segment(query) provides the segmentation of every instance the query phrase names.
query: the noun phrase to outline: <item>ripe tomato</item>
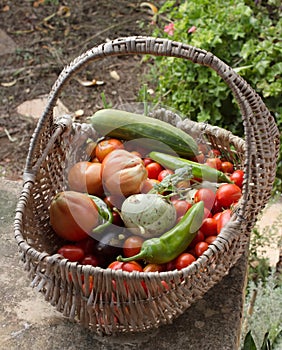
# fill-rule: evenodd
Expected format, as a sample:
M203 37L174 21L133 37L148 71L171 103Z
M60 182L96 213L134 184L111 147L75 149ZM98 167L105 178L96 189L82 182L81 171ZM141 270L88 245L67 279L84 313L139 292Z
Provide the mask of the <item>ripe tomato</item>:
M189 249L191 249L195 247L197 243L201 242L205 240L205 236L204 236L203 232L202 232L199 230L196 235L192 241L189 246Z
M125 257L131 257L139 253L141 249L142 243L143 245L144 240L142 237L138 236L129 236L125 241L123 245L123 252Z
M203 221L202 225L200 229L203 233L206 236L204 237L212 236L217 234L217 223L216 219L212 218L205 218Z
M196 259L192 254L188 253L182 253L176 258L175 262L175 266L177 270L180 270L192 264Z
M146 166L146 169L148 174L148 178L151 179L158 179L158 177L160 173L163 169L163 168L160 164L156 162L152 162Z
M214 192L211 189L207 188L199 188L201 189L197 190L194 196L194 202L196 203L202 201L204 202L204 207L210 210L211 210L214 204L216 196Z
M161 182L166 176L174 174L174 171L173 171L169 169L164 169L163 171L162 169L158 176L157 180Z
M81 264L86 265L99 266L99 260L96 256L92 255L86 255L82 261L81 260Z
M200 242L196 244L195 249L196 256L199 257L208 249L208 243L204 241L202 242Z
M123 262L115 261L111 263L109 263L111 264L107 267L114 270L120 270L120 269L124 271L132 272L133 271L137 271L142 272L143 270L142 266L138 263L135 261L127 262Z
M84 161L80 161L73 165L69 171L68 176L68 184L70 189L74 191L82 192L86 192L94 195L101 196L103 193L103 188L101 174L101 163L96 163Z
M75 245L80 248L84 251L85 255L91 255L94 249L96 242L93 238L89 237L86 238L86 239L76 242L76 244Z
M96 156L99 160L101 163L106 156L108 154L112 151L118 149L124 149L124 147L123 143L119 140L112 138L110 139L106 139L99 142L96 147L95 152Z
M84 258L85 255L83 250L79 247L75 245L64 245L58 250L58 254L60 254L65 258L72 262L81 262Z
M161 272L165 271L165 266L167 265L163 264L158 264L150 263L146 265L143 270L145 272Z
M143 162L145 167L149 164L153 162L154 162L151 158L145 157L144 159L143 157Z
M210 244L214 242L216 240L217 236L216 235L214 236L208 236L205 240L206 243Z
M220 158L214 157L216 158L207 158L205 163L204 164L213 168L218 169L216 170L221 170L222 166L222 162L221 162Z
M219 157L221 156L221 152L220 151L216 149L213 149L208 152L208 157L212 158L215 157Z
M237 170L235 170L230 176L230 180L234 182L238 187L242 188L244 176L244 171L239 169Z
M86 194L73 191L65 191L57 194L53 199L51 203L49 212L50 216L50 223L57 235L66 240L71 241L79 241L87 238L89 234L98 224L99 220L99 216L97 207L93 200Z
M225 173L227 173L231 174L233 172L234 168L232 163L228 161L223 161L225 162L222 162L221 166L221 170Z
M183 216L192 206L192 204L191 204L185 200L175 199L171 201L174 206L176 210L176 214L177 218L179 218Z
M232 212L230 209L225 209L219 216L217 220L217 229L218 235L222 229L227 223L230 220Z
M223 185L219 187L216 193L216 198L218 202L218 204L224 208L229 208L232 204L236 202L241 198L242 192L240 188L237 185L233 184L223 184Z

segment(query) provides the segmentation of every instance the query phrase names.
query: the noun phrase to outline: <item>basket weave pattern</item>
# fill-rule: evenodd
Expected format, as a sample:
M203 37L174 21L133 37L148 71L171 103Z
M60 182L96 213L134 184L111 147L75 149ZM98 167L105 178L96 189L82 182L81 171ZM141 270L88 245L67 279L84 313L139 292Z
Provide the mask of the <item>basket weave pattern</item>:
M245 250L249 240L249 236L258 214L268 201L274 179L279 146L279 133L273 118L260 98L250 86L228 66L212 54L194 47L173 41L148 37L130 37L115 40L93 48L79 57L63 70L50 92L48 104L38 124L31 141L24 174L24 185L17 207L15 222L15 236L22 260L34 287L45 295L45 299L71 320L76 319L84 326L92 329L99 334L143 331L163 324L170 323L193 303L200 298L229 271ZM48 210L51 200L56 193L66 189L66 172L70 164L83 159L77 150L88 137L96 138L96 133L89 125L72 123L66 115L58 120L53 120L53 109L60 93L72 76L90 62L109 56L130 54L147 54L178 57L212 68L228 84L238 103L242 116L245 133L244 141L223 129L203 123L196 123L163 109L153 112L152 117L161 119L182 129L198 140L204 138L212 148L218 148L225 157L244 170L245 174L242 197L237 210L216 240L196 262L180 271L171 271L159 273L146 273L117 271L73 263L54 253L61 243L50 227ZM90 275L94 282L94 288L90 288ZM168 289L164 288L163 281L167 283ZM145 281L146 291L142 286Z

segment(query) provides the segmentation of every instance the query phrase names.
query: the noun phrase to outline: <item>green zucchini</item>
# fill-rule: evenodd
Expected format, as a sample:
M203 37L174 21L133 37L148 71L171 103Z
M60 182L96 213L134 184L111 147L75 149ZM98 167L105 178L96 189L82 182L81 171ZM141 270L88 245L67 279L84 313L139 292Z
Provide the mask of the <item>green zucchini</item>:
M142 115L113 109L103 109L96 112L90 119L92 125L97 132L102 136L106 136L126 140L126 141L133 140L138 143L143 147L150 150L166 152L167 153L175 153L180 156L190 158L188 157L193 157L199 153L197 144L193 138L185 132L177 128L170 124L160 120Z

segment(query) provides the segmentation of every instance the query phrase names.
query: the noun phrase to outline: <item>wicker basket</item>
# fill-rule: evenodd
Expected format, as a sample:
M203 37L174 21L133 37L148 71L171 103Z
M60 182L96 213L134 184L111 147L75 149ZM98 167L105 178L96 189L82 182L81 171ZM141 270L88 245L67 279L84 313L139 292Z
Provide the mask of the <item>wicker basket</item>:
M181 43L168 40L149 37L129 37L115 40L95 47L80 56L63 70L50 92L47 106L38 124L31 141L24 174L24 183L17 207L15 222L15 235L24 267L32 281L31 285L44 294L46 300L56 307L62 314L71 320L75 320L99 334L116 334L122 332L139 332L170 323L226 275L247 247L250 233L258 214L268 201L274 180L279 146L279 133L273 118L260 98L249 85L228 66L209 52ZM148 54L179 57L212 68L223 79L232 91L238 103L242 115L245 133L244 141L223 129L202 123L196 123L163 109L153 112L152 116L166 121L184 130L196 138L205 138L211 147L218 149L239 168L243 168L245 173L242 196L237 210L216 240L196 262L183 270L158 273L154 272L146 273L117 271L73 263L52 252L61 244L49 225L48 207L53 196L59 191L66 189L65 172L69 164L79 160L78 144L82 144L90 136L95 138L95 131L87 124L72 123L70 117L63 117L57 120L53 120L53 110L60 93L71 77L88 63L112 55ZM94 286L92 291L89 284L89 276L93 276ZM142 287L142 280L146 283L147 291ZM166 281L168 288L164 288L162 281ZM82 291L83 280L86 285Z

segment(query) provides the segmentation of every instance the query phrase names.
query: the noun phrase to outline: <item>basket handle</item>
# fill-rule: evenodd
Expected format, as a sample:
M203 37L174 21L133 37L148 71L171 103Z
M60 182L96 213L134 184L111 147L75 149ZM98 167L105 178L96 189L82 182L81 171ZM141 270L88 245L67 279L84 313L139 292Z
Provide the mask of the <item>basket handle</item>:
M198 64L209 67L214 70L226 83L232 91L238 104L243 119L246 147L246 155L244 167L247 178L252 179L249 181L245 181L245 201L254 191L248 187L258 188L254 196L260 196L262 203L266 203L269 198L275 176L275 166L277 161L279 148L279 134L277 126L272 116L259 96L247 83L244 79L237 74L233 69L211 53L201 49L182 43L160 38L148 37L132 37L120 38L100 45L89 50L75 59L70 65L64 68L53 86L48 98L47 106L36 127L28 153L25 171L27 173L32 173L34 162L33 156L40 147L39 142L40 134L45 131L52 130L54 122L53 117L53 110L60 93L69 80L87 64L96 60L102 59L108 56L115 56L141 54L151 54L157 56L168 56L186 59Z

